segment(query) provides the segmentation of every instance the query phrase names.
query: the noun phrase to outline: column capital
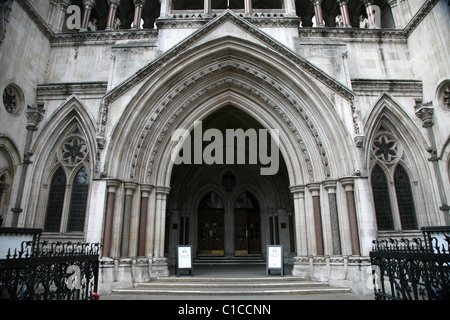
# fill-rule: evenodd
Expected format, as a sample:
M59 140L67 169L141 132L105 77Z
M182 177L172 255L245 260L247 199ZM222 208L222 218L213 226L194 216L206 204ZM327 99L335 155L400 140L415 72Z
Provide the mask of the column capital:
M133 0L134 5L136 6L143 7L145 5L145 1L147 0Z
M126 195L132 195L136 189L137 187L137 183L133 182L126 182L125 181L124 186L126 193Z
M28 106L27 109L26 113L27 121L27 129L32 131L36 131L38 125L43 118L44 116L45 111L42 106L37 105L39 106L33 107L35 106Z
M354 179L353 177L345 177L339 180L344 187L346 192L349 191L353 191Z
M111 7L115 7L117 8L120 4L121 0L108 0L108 5Z
M144 184L142 185L140 185L141 195L141 197L145 198L149 196L149 195L153 190L154 189L152 185Z
M86 7L93 8L96 4L96 0L83 0L83 5Z
M431 101L427 103L422 103L422 101L416 99L416 104L415 109L416 109L415 113L417 117L421 119L423 123L423 127L430 127L434 125L433 119L434 109Z
M320 183L312 183L307 185L308 188L311 192L313 197L315 196L319 196L320 188Z
M170 192L171 188L169 187L160 186L156 186L155 189L155 193L158 194L163 194L168 195Z
M396 6L397 6L397 0L388 0L387 2L390 7L393 8Z
M68 6L70 6L72 4L72 0L61 0L59 1L61 8L62 9L66 10Z
M107 182L108 192L115 192L118 187L120 186L121 182L119 180L109 179Z
M336 193L336 189L337 181L335 180L326 180L328 181L324 181L323 184L324 188L329 192L327 193Z
M290 186L289 188L292 194L293 192L293 194L300 193L304 193L305 191L305 186L303 185L296 185L294 186Z

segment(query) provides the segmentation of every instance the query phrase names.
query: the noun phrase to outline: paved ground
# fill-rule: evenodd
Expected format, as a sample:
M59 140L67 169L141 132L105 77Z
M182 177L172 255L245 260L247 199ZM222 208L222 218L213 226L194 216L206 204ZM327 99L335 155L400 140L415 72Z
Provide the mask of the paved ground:
M178 300L184 300L182 301L192 300L270 300L274 301L279 300L374 300L373 294L365 295L360 295L353 293L341 293L339 294L318 294L284 295L256 295L252 296L248 295L244 295L230 296L231 295L219 296L216 295L212 296L204 295L200 296L168 295L140 295L126 294L120 295L116 294L110 295L102 295L100 300ZM240 278L266 278L266 274L265 265L223 265L203 266L194 266L194 278L221 278L225 277ZM292 270L287 266L285 270L285 276L289 276ZM270 277L281 277L280 273L272 272ZM184 273L179 277L191 277ZM174 277L174 270L171 270L172 277Z

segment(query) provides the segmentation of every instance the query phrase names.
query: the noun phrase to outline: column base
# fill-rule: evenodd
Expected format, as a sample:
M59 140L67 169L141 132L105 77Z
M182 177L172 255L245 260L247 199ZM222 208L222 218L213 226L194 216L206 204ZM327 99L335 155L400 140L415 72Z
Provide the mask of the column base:
M151 277L168 277L170 274L167 261L167 258L153 258L153 261L150 269L150 273Z
M294 260L292 272L292 276L300 277L311 278L311 273L310 258L308 257L304 257L298 256L294 258Z

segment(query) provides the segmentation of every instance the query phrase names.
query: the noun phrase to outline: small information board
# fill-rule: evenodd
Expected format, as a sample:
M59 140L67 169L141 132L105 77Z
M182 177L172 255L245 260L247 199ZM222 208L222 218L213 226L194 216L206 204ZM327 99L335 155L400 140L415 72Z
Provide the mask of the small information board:
M179 270L188 270L190 271L190 275L193 276L193 260L192 249L192 245L178 245L177 247L176 264L176 276L180 275L179 274Z
M267 257L266 262L266 276L270 275L270 270L280 270L282 277L284 274L284 263L283 246L281 245L267 245L266 252Z

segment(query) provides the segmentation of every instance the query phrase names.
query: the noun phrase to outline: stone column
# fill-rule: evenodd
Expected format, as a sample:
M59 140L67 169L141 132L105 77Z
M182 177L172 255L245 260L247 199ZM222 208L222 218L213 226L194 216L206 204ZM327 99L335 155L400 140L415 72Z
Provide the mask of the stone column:
M375 28L376 26L375 20L374 11L372 6L373 2L372 0L361 0L364 4L366 7L366 11L368 18L369 24L369 28Z
M295 221L295 228L296 242L297 256L301 257L305 257L308 255L307 236L307 229L305 205L305 186L295 186L290 188L292 194L293 192L294 199Z
M113 29L114 23L116 16L117 9L120 4L120 0L108 0L109 10L106 27L105 30L108 31L112 31Z
M134 19L132 27L132 29L140 29L141 19L143 7L145 3L145 0L133 0L135 7Z
M338 3L340 7L340 11L343 19L344 27L346 28L350 28L351 26L350 20L347 3L348 3L348 0L337 0Z
M321 216L320 199L320 184L318 183L307 185L312 194L313 204L314 227L315 232L316 248L316 255L324 255L324 245L323 241L322 222Z
M107 195L106 214L105 221L104 235L103 244L103 257L111 257L112 228L115 205L115 198L117 189L120 185L120 182L112 180L108 180L107 185L108 190Z
M403 20L399 11L399 7L397 4L397 0L388 0L387 2L389 6L391 9L392 14L396 29L397 28L403 28L404 26Z
M345 188L348 212L350 232L351 243L352 247L352 255L360 255L360 245L358 227L355 204L353 187L354 183L353 178L342 178L341 183Z
M251 16L252 14L252 5L251 1L253 0L244 0L244 6L245 16Z
M26 130L27 128L27 134L24 151L23 158L22 168L19 183L15 205L12 209L13 214L12 227L18 227L19 219L19 215L23 210L21 207L24 190L28 169L28 167L32 162L30 159L32 155L30 149L34 134L38 129L38 125L43 118L45 111L41 105L37 105L36 107L32 106L28 106L26 111L27 123Z
M136 190L136 183L125 183L124 188L125 186L125 198L123 215L122 224L122 230L121 253L121 257L129 257L130 236L131 218L131 214L133 198L134 191Z
M442 173L439 166L440 157L438 157L438 153L436 141L435 136L433 129L434 124L433 117L434 113L434 109L431 102L423 104L421 100L416 100L416 104L415 109L416 116L422 120L422 127L426 128L430 143L431 151L431 157L427 160L432 163L437 182L441 202L441 206L439 209L443 212L446 225L450 224L450 215L449 217L450 206L448 205Z
M83 0L84 11L83 16L81 27L80 31L87 31L88 26L92 10L96 3L95 0Z
M204 15L208 17L211 16L212 11L211 4L211 0L204 0Z
M72 2L72 0L60 0L59 3L59 11L57 11L56 16L54 19L53 24L53 30L58 33L58 32L62 32L62 31L64 27L66 13L69 6Z
M56 17L58 14L57 12L58 0L50 0L50 4L48 14L47 12L47 17L46 21L50 28L54 30L53 27L55 23L55 11L56 13Z
M315 18L316 22L316 26L321 27L325 26L325 23L323 19L322 9L321 6L322 0L311 0L314 6Z
M140 211L139 228L138 247L138 251L137 256L145 256L146 254L147 221L148 221L148 203L149 196L152 190L152 186L146 185L141 185L141 204Z
M160 19L163 19L170 18L171 13L171 9L172 1L170 0L160 0Z
M168 276L169 274L167 260L164 256L165 232L166 210L166 198L169 193L170 189L166 187L156 187L155 190L156 202L156 206L155 227L154 250L154 254L152 268L152 274L159 276Z
M290 17L295 17L297 16L296 12L296 8L295 1L293 0L284 0L285 16Z
M341 250L340 233L338 213L337 209L336 192L336 181L325 181L324 186L328 193L329 208L330 212L331 231L332 243L333 255L342 255Z

